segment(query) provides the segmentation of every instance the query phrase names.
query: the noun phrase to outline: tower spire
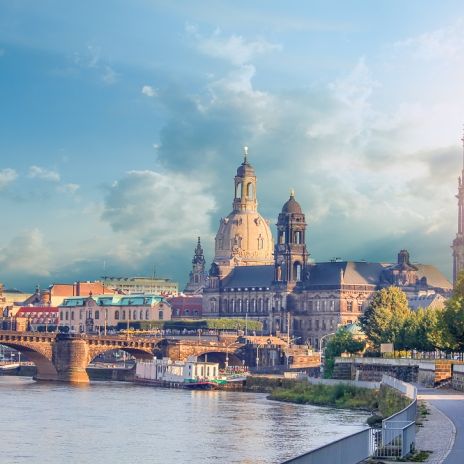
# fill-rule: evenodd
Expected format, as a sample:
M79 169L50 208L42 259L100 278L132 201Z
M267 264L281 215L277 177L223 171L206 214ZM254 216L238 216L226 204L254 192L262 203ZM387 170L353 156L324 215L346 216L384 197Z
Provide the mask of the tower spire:
M247 164L248 162L247 158L248 154L248 146L245 145L243 148L244 152L244 164ZM464 136L463 137L464 139Z

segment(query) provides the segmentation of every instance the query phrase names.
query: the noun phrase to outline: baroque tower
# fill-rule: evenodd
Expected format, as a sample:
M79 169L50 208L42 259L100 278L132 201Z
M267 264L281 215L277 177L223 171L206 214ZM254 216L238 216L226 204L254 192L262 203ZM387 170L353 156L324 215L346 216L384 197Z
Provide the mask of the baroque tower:
M288 290L292 290L299 281L303 280L309 254L306 247L305 240L306 227L305 216L299 204L295 199L294 191L292 190L289 200L284 204L281 212L278 217L277 226L277 242L275 246L275 279L276 283L281 282L286 285Z
M268 222L258 213L257 188L257 180L254 169L248 161L248 148L244 147L244 162L238 167L234 182L234 188L233 211L226 217L221 219L219 228L215 240L215 254L210 272L210 286L215 286L215 278L223 279L237 266L273 265L273 245L272 234Z
M457 233L452 245L453 255L453 283L455 283L459 274L464 268L464 135L461 140L463 144L463 168L461 175L458 179L458 194L455 196L458 200L458 228Z
M194 251L194 255L192 261L192 269L189 275L189 281L184 289L184 293L190 294L195 293L200 293L204 287L206 282L205 261L203 249L201 245L200 237L198 237L197 245Z

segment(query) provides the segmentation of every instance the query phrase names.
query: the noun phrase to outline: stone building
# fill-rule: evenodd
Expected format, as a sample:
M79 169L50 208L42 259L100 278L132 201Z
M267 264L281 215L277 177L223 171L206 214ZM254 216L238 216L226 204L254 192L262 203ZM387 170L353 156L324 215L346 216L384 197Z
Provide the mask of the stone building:
M58 306L59 312L60 326L68 326L72 332L80 333L85 332L101 332L109 328L116 328L120 323L127 324L140 321L171 320L171 308L168 302L162 297L158 295L103 295L95 296L91 295L87 297L75 297L65 298L62 304Z
M207 274L205 270L205 265L206 261L204 257L204 253L201 244L200 237L198 237L197 245L195 249L194 254L192 261L192 270L189 275L189 280L184 290L184 294L201 294L202 291L206 284Z
M458 200L458 228L456 236L452 243L453 257L453 283L455 283L460 272L464 270L464 135L462 139L463 145L463 168L461 175L458 179L458 192L456 196Z
M129 294L143 293L159 295L178 295L178 283L166 278L144 277L145 276L137 277L110 277L106 276L101 279L106 288L112 289L120 293Z
M307 342L319 349L324 337L335 332L338 326L356 322L376 290L393 285L401 287L410 298L426 295L438 294L447 297L452 289L451 284L434 266L412 263L407 250L400 250L396 263L370 263L363 261L347 261L335 260L328 262L310 263L306 240L307 224L305 215L293 192L283 206L277 218L277 242L274 247L269 223L262 218L258 211L255 169L249 164L246 151L245 158L234 179L233 210L225 219L221 219L215 243L215 254L203 294L203 316L249 318L262 321L265 333L284 333L293 337L300 343Z

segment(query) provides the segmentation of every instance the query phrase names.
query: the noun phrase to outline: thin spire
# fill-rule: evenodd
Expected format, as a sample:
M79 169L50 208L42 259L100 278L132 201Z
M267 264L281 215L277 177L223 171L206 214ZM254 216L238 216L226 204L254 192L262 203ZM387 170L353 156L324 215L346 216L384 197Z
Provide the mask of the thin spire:
M464 173L464 124L463 127L463 135L461 139L463 148L463 175ZM463 176L464 178L464 175Z
M293 198L295 197L295 191L292 187L290 190L290 197L294 197Z
M243 148L244 152L244 164L247 164L248 160L247 162L248 150L248 146L245 145Z

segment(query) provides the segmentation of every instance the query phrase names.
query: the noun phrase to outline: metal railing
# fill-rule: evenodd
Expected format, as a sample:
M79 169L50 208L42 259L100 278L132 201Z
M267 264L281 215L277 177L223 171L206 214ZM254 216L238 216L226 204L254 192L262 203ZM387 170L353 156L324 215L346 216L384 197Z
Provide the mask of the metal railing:
M287 461L281 464L357 464L369 457L384 458L401 458L414 451L416 428L415 422L417 414L417 392L415 387L392 377L384 375L381 382L395 389L412 399L411 403L401 411L383 420L381 429L366 428L360 431L310 451Z
M373 429L373 456L380 458L388 458L395 457L402 458L415 450L415 437L416 427L415 422L417 415L417 391L415 387L392 377L383 375L382 383L396 389L412 400L412 402L402 410L395 414L383 420L381 430L377 430Z
M310 451L292 459L285 461L281 464L356 464L366 459L372 455L372 433L370 427L365 429Z

